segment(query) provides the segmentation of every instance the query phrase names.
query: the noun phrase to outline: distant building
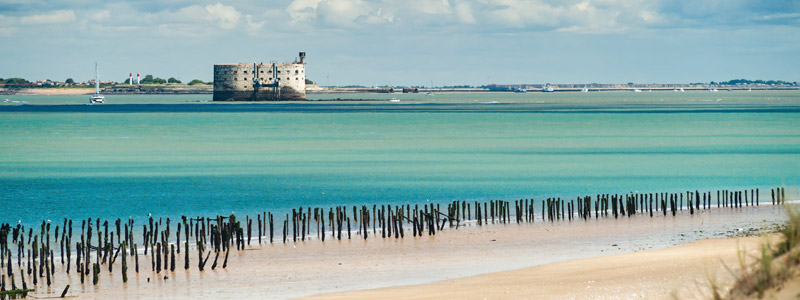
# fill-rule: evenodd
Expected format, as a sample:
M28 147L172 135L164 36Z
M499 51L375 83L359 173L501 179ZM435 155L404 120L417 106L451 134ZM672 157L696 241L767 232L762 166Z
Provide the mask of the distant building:
M62 82L44 79L43 80L39 80L34 83L37 86L59 86L64 84Z

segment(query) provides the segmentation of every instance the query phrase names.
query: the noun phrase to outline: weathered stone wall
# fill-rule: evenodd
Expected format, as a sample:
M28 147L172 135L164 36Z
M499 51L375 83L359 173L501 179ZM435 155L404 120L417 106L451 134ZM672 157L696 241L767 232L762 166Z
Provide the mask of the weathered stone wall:
M248 63L214 65L214 101L269 101L292 100L305 100L305 66L303 62L295 63L260 63L256 64ZM262 86L256 94L253 87L254 79L259 81ZM273 87L276 81L279 81L280 91ZM278 72L273 72L273 67ZM256 74L256 65L258 70Z

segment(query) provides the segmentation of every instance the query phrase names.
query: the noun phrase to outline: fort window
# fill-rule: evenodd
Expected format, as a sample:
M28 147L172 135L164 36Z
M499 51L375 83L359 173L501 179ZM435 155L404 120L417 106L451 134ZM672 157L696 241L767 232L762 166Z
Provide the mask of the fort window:
M298 74L298 70L295 70L295 74Z

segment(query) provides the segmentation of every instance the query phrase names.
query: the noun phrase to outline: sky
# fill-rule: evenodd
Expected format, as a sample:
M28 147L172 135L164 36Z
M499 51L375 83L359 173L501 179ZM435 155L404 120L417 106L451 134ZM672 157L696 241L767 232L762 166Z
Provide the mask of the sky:
M268 0L215 1L159 0L82 0L60 1L30 0L0 0L0 78L21 77L31 80L43 79L84 81L94 77L94 61L99 63L101 80L125 81L130 73L150 74L163 78L174 77L186 82L195 79L210 81L213 77L213 64L245 62L293 62L301 50L307 52L306 77L322 85L403 85L426 86L531 83L680 83L722 81L738 78L800 81L800 0L749 1L745 0L582 0Z

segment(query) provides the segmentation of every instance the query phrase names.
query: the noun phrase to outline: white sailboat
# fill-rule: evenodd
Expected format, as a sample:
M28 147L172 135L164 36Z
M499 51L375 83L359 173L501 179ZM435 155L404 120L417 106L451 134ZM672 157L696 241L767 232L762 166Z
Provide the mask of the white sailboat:
M104 97L104 96L99 93L99 81L98 66L96 62L95 67L95 76L96 74L95 83L95 89L96 87L95 94L91 97L90 98L90 103L104 103L105 98Z

